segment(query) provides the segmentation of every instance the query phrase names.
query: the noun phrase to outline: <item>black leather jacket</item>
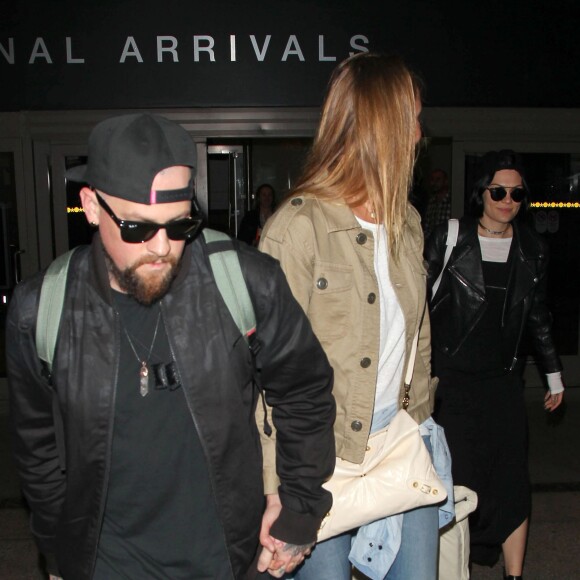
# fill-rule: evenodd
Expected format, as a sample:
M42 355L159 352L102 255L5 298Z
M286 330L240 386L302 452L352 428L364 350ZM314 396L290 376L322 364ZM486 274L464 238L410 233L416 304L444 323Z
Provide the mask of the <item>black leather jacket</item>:
M32 513L31 525L41 551L47 556L50 571L75 580L92 578L108 483L120 345L120 324L114 308L100 241L98 235L92 245L76 252L72 259L53 369L54 392L43 377L35 346L35 326L42 272L16 287L10 307L7 325L7 357L15 460ZM206 458L209 475L230 559L232 578L242 578L255 556L264 504L260 439L253 413L259 396L252 380L253 368L251 355L220 295L210 269L206 246L201 236L185 249L182 267L168 294L161 300L161 311L186 397ZM331 496L320 485L333 471L335 460L333 425L336 407L331 393L332 369L300 306L293 298L282 271L272 258L234 241L239 250L240 260L256 313L258 338L263 346L257 356L268 403L273 407L273 421L278 431L278 474L281 480L280 495L284 508L271 533L290 543L303 544L314 540L319 524L331 505ZM66 474L59 456L53 411L54 404L62 417Z
M513 369L517 361L519 347L526 327L533 342L538 359L546 373L560 371L562 367L551 336L552 317L545 304L548 255L546 243L526 225L512 221L514 234L511 248L512 256L502 320L503 363L506 371ZM477 229L477 219L466 217L460 220L458 241L451 255L437 292L430 302L433 347L439 349L451 357L455 354L486 311L487 303L482 268L482 259ZM447 234L447 223L440 225L428 239L425 248L425 256L428 263L428 286L430 291L441 270L445 253Z

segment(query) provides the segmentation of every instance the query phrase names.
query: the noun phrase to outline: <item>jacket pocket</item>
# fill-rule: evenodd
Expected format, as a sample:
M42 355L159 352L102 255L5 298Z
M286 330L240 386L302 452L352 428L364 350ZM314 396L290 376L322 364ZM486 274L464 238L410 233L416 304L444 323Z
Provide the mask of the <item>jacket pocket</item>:
M354 307L352 303L353 283L353 268L350 266L325 262L316 262L314 266L313 286L308 313L314 332L321 341L340 338L345 336L348 330L351 313Z

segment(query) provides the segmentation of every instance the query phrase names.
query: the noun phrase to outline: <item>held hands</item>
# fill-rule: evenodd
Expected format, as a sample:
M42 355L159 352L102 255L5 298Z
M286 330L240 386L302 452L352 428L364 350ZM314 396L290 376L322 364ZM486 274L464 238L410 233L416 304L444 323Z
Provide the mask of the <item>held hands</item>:
M270 528L279 515L282 507L278 494L267 495L267 506L262 521L262 526L260 534L260 542L263 547L258 562L258 571L263 572L267 570L269 574L277 578L282 578L284 574L292 572L304 559L305 556L309 555L313 544L299 545L289 544L277 539L270 535Z
M547 411L552 412L562 403L563 397L563 392L555 394L551 394L549 390L545 395L544 402L544 409Z
M310 554L313 544L297 545L289 544L276 539L269 536L274 540L275 546L273 553L270 548L263 547L258 563L258 569L261 573L267 570L270 575L277 578L282 578L285 574L293 572L296 567L300 565L306 556Z

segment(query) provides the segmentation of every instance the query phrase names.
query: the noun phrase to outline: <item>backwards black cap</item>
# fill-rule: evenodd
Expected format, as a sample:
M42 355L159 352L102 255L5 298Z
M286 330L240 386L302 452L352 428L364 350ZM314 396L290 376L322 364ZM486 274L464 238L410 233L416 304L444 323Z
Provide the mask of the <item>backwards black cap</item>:
M193 196L193 185L180 190L153 190L152 185L155 176L164 169L175 166L186 166L195 169L196 161L196 150L194 142L181 126L161 116L144 113L138 113L110 118L96 125L89 136L87 165L75 167L66 172L66 178L73 181L86 183L112 196L143 204L151 204L190 200Z

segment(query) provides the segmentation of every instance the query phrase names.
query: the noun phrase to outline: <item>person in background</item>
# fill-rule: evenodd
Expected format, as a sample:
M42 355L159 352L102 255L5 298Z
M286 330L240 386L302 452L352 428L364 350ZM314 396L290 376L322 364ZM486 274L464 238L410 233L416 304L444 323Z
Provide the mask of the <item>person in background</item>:
M335 430L337 456L353 463L362 463L370 434L386 426L401 407L404 394L404 374L415 335L420 333L408 411L420 425L430 420L436 381L431 381L429 317L426 313L426 272L423 262L423 236L417 211L409 204L408 197L421 130L420 123L421 103L418 82L399 57L364 52L342 62L333 72L322 110L321 121L302 177L288 199L284 201L263 231L260 249L279 259L295 297L304 309L335 370L334 394L338 411ZM318 544L293 577L297 580L351 580L351 559L378 564L375 578L431 580L437 576L438 507L419 508L394 518L392 530L374 544L361 540L351 552L351 542L357 543L357 529ZM361 559L360 542L366 552Z
M266 222L274 212L275 208L275 193L272 186L266 183L259 186L256 191L254 208L246 213L242 220L237 238L257 248L262 230Z
M535 345L537 357L546 373L549 387L544 404L546 410L553 411L561 404L564 390L561 375L562 366L556 352L551 331L552 319L546 305L548 246L521 218L526 208L527 187L521 159L512 151L489 151L482 158L471 199L471 215L460 220L458 239L447 264L439 288L430 301L433 351L433 371L440 380L437 393L435 418L444 427L452 455L454 484L470 487L478 493L478 507L469 517L471 541L471 560L482 565L494 565L503 551L506 578L514 580L522 577L530 510L531 496L527 462L527 430L522 375L525 358L519 351L523 335L527 332ZM447 224L441 224L427 241L425 253L428 264L430 289L441 272L446 248Z
M242 579L257 559L260 529L266 530L269 544L276 541L278 562L291 571L313 544L320 522L332 504L330 494L321 487L334 469L332 369L300 306L293 298L281 269L271 258L233 240L254 307L257 326L253 358L220 294L210 266L207 244L199 233L201 220L192 205L195 146L185 129L159 115L135 114L109 118L96 126L89 137L88 165L72 169L66 177L86 184L79 192L87 219L98 230L91 245L77 250L71 260L52 374L48 380L38 356L34 335L43 271L16 287L7 320L7 363L14 456L31 514L31 526L52 578L110 580L125 578ZM277 432L279 489L274 508L265 502L260 437L254 414L259 396L254 365L259 368ZM259 563L263 571L272 563L267 550Z
M423 225L425 238L429 236L436 226L447 221L451 215L451 200L449 188L449 182L447 173L441 169L434 169L428 176L428 184L427 191L429 196L425 213L425 217Z

